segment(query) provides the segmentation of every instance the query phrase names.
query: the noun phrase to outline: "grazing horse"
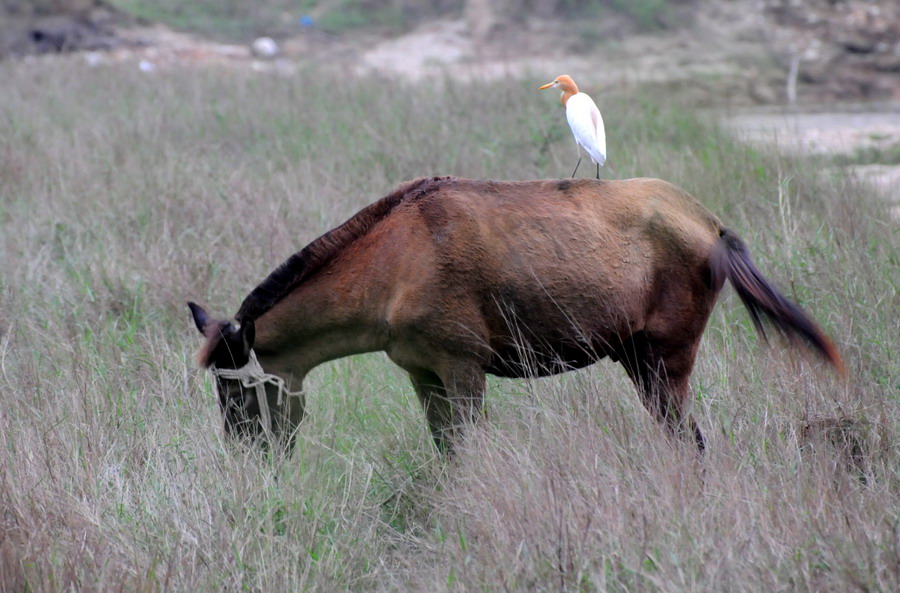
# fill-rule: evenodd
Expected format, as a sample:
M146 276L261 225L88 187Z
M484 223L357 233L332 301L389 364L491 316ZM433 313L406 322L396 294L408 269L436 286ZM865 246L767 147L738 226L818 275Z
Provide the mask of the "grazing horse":
M623 365L648 411L674 433L688 433L702 452L705 439L689 413L689 378L706 323L726 278L732 283L762 335L764 319L786 337L797 337L843 372L842 362L833 344L804 312L786 299L757 271L743 242L687 192L658 179L499 182L437 177L409 181L290 257L246 297L233 321L213 320L201 307L189 302L196 326L207 340L198 355L199 364L213 369L227 433L261 438L286 437L291 444L305 407L301 384L309 371L323 362L358 353L382 351L409 374L438 448L444 451L460 428L480 415L487 373L505 377L545 376L583 367L607 356Z

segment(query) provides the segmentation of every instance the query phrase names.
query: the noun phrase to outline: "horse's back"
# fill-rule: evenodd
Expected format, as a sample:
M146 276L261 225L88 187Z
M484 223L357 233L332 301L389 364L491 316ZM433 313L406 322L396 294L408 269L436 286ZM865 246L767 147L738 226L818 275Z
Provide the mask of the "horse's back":
M439 190L405 205L396 213L394 240L410 245L407 277L399 282L392 320L405 322L423 336L455 334L454 349L465 343L504 358L515 357L513 339L529 341L529 336L540 336L540 344L528 343L534 357L557 358L579 367L608 352L599 352L605 345L644 327L659 295L659 282L693 285L717 236L718 220L685 192L663 181L646 179L618 181L554 180L523 182L497 182L454 179L442 185Z
M620 181L556 180L529 182L492 182L459 180L416 204L416 213L428 231L443 272L449 276L461 276L490 288L494 297L506 290L516 294L541 287L541 291L565 302L595 301L598 295L620 304L648 287L646 281L662 268L666 273L706 265L711 248L718 238L719 221L688 194L666 182L650 178Z

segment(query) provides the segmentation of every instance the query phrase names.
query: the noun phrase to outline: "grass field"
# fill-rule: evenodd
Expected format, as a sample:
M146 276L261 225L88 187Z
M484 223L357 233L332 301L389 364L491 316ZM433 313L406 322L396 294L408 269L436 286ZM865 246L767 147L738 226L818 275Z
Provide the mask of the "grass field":
M179 0L108 0L110 5L127 14L180 29L222 38L245 39L260 35L289 35L299 30L299 18L312 15L316 28L332 33L345 33L362 30L404 31L430 17L459 16L465 12L467 3L463 0L257 0L250 2L235 0L198 0L194 2ZM642 30L653 30L664 26L671 16L671 2L667 0L534 0L527 2L516 0L494 5L495 14L515 22L521 22L524 13L536 12L544 16L551 12L558 17L583 21L597 19L614 12L629 16ZM75 3L79 0L32 0L44 7Z
M535 91L538 81L505 81L490 88L440 83L412 87L309 71L290 79L211 69L142 75L133 69L82 68L76 61L0 65L0 454L0 591L120 591L886 591L900 591L900 392L897 223L889 218L886 203L829 163L794 159L734 142L713 124L668 98L591 89L607 119L609 177L658 176L687 188L744 238L767 276L818 319L846 358L848 380L781 344L761 345L736 297L726 289L709 325L693 380L695 414L709 439L708 455L698 463L688 446L669 441L642 409L620 366L604 361L587 370L543 380L489 382L489 421L471 432L453 463L437 457L408 379L379 353L343 360L318 368L307 381L308 411L293 457L273 459L226 444L209 378L191 360L200 342L184 301L197 300L219 316L233 315L246 293L288 255L408 178L435 173L504 180L568 176L575 154L557 99Z

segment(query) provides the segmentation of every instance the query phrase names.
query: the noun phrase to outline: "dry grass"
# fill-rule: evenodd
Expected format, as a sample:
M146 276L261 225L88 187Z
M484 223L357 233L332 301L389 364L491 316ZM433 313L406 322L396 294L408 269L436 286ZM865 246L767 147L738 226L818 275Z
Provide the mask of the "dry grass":
M558 103L535 91L536 84L511 82L490 89L441 85L416 89L314 71L289 79L220 71L172 72L149 77L118 69L83 69L73 61L41 65L0 64L0 347L0 433L5 450L0 468L0 591L471 591L849 591L894 591L900 588L900 467L896 225L886 216L886 205L844 177L824 178L817 162L792 160L737 144L692 114L649 97L595 94L607 116L611 150L607 176L662 176L693 192L745 238L765 272L820 320L847 358L848 381L778 345L761 348L741 307L727 293L711 320L694 377L695 411L711 442L703 461L652 423L617 366L604 362L589 370L540 381L491 381L488 421L474 430L452 464L436 457L410 385L380 354L323 365L308 381L310 411L291 459L272 459L225 444L209 382L190 360L199 341L183 302L195 298L222 316L234 311L248 290L293 251L408 177L437 174L516 179L565 175L572 165L573 148Z

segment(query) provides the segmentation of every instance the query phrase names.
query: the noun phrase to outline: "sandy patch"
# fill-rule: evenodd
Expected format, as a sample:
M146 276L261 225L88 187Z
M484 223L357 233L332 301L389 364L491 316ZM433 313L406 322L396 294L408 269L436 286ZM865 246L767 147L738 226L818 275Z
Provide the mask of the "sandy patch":
M826 155L833 154L852 154L860 148L888 148L900 144L900 102L848 106L843 110L804 112L752 111L727 115L722 122L740 138L752 142L777 143L781 149L789 152ZM892 203L892 218L900 221L900 165L871 164L851 166L851 171L862 180L872 185Z
M725 125L736 132L739 137L751 141L775 141L785 150L819 154L830 154L849 153L859 148L876 147L887 147L900 143L900 103L881 104L853 106L854 110L843 110L812 112L745 112L732 115L724 120Z

